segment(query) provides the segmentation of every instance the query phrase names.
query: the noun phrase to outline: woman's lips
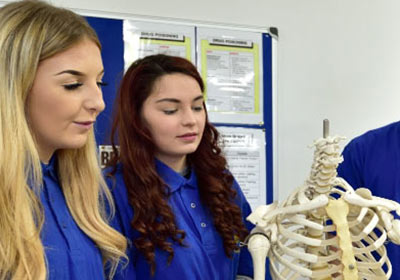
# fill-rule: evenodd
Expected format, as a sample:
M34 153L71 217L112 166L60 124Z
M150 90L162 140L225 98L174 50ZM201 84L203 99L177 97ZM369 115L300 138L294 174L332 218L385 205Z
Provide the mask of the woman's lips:
M192 141L196 140L197 136L197 133L189 133L182 135L178 136L178 138L183 140L186 141Z
M87 129L90 129L93 125L94 122L92 121L87 121L83 122L73 122L80 127Z

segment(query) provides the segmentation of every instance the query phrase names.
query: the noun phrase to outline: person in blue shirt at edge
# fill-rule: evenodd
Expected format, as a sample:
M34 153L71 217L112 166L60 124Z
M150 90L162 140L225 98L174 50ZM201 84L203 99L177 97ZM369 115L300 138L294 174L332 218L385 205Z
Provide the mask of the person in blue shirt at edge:
M104 206L108 198L109 209L113 209L112 196L102 176L97 157L93 126L96 117L104 108L101 90L103 71L99 39L84 18L68 10L59 8L40 1L19 1L10 3L0 8L0 153L0 279L33 280L87 280L111 279L121 257L125 257L126 238L107 224Z
M251 257L247 249L239 247L239 241L243 241L252 226L244 219L252 212L238 184L227 169L227 163L219 145L219 133L208 120L204 100L204 84L195 66L186 59L159 54L150 56L137 60L129 67L122 80L116 101L112 135L113 146L115 155L105 172L106 180L112 190L117 209L115 218L119 220L121 232L128 237L132 244L128 254L136 272L136 278L141 280L152 279L168 280L190 279L215 280L238 279L240 274L245 279L251 279L253 272ZM119 144L119 153L116 145L117 139Z
M385 126L369 131L351 140L342 153L344 160L338 167L338 176L343 178L355 189L361 187L371 189L372 195L389 199L400 202L400 122L396 122ZM400 279L400 246L390 242L384 246L386 246L389 258L391 262L393 271L392 275L390 279ZM393 211L395 218L399 218Z

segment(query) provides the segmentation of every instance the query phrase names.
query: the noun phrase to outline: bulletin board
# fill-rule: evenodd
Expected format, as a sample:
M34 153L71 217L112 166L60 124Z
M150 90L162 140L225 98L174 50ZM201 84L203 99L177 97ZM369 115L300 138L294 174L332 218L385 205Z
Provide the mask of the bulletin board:
M205 100L210 121L216 126L222 137L224 153L227 159L229 168L240 185L253 210L258 206L270 203L274 200L273 194L276 183L276 119L275 115L276 103L276 58L277 30L273 28L258 29L191 22L182 22L171 20L151 20L144 18L111 18L92 16L87 16L88 23L96 30L102 45L102 55L105 71L104 82L109 84L102 89L106 108L99 116L95 128L96 140L99 146L100 160L103 165L111 157L110 137L113 105L117 90L125 69L135 60L144 56L159 53L184 57L194 63L200 72L205 83Z

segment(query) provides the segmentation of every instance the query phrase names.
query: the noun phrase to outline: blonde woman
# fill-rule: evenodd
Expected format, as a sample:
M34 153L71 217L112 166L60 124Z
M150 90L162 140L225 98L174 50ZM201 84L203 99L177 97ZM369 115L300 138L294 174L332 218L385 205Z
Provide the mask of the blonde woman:
M51 279L64 280L83 279L98 280L112 278L119 259L124 256L126 240L107 224L104 203L113 208L109 193L102 178L97 159L93 128L96 117L104 108L101 89L104 70L101 58L99 41L94 31L83 18L70 11L58 8L41 1L22 1L11 3L0 8L0 203L0 279L27 279L32 280Z

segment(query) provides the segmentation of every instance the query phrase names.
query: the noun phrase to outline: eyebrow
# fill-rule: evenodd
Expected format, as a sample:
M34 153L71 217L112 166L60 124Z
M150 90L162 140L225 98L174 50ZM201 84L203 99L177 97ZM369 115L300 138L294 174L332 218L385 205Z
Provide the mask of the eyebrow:
M64 74L70 74L76 76L84 76L84 73L81 72L76 70L68 69L63 71L62 71L54 75L56 76ZM98 75L100 75L104 73L104 69L102 69L99 73Z
M164 99L160 99L156 101L156 103L167 102L178 103L182 102L180 100L173 98L162 98ZM203 99L203 97L204 96L200 95L196 97L195 97L192 102L193 102Z

